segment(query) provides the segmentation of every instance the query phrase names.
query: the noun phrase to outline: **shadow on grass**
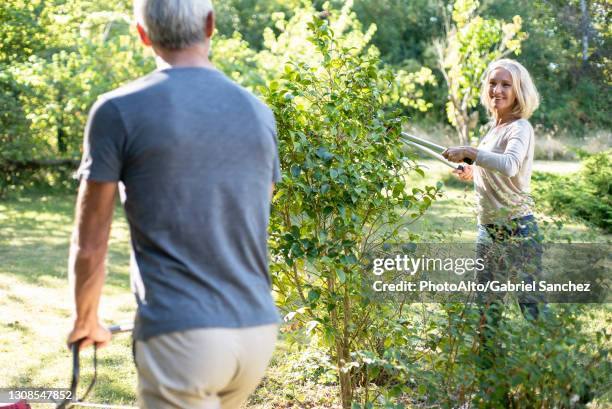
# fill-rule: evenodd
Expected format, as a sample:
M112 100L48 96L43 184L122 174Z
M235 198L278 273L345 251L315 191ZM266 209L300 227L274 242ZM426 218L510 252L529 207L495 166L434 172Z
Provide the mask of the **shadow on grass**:
M4 333L4 331L17 331L24 336L30 336L34 334L31 328L17 320L14 321L6 323L0 323L0 327ZM22 301L19 302L23 303ZM15 298L17 297L12 297Z
M26 300L23 299L23 298L15 296L16 295L12 294L9 293L6 297L6 299L13 302L17 304L24 305L26 304Z
M67 263L70 239L74 216L74 196L67 194L50 195L43 193L37 194L32 192L23 196L13 197L0 201L0 273L15 276L28 283L36 285L49 285L48 279L57 280L67 280ZM124 233L127 229L123 216L123 210L118 206L115 212L113 223L120 237L112 237L113 243L109 251L107 262L107 268L110 273L107 277L107 284L124 289L129 289L129 276L127 267L129 263L129 243Z
M68 248L66 244L56 245L43 243L33 244L23 244L7 250L0 250L0 273L15 276L27 283L35 285L48 285L47 278L67 281L67 270ZM127 268L129 264L129 253L117 250L110 250L108 259L114 261L107 264L108 274L106 278L106 284L124 289L130 289L129 273L119 271Z

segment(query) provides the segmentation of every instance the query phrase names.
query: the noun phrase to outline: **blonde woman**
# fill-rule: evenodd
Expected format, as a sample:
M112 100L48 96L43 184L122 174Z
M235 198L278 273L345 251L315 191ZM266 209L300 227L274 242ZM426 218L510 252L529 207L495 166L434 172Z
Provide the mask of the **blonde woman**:
M533 283L533 276L541 270L541 249L537 224L533 214L534 203L530 193L530 186L535 144L533 128L528 120L539 104L539 95L528 71L519 62L509 59L500 59L490 64L485 73L481 93L481 101L491 117L490 128L478 147L460 146L447 149L443 154L449 161L462 162L465 157L473 160L473 165L464 165L463 170L454 171L460 179L468 181L473 180L476 195L478 226L477 250L480 256L486 255L493 243L523 242L516 257L506 257L504 266L490 261L481 279L491 279L495 273L507 275L510 270L518 271L520 280ZM521 309L526 317L537 318L539 314L537 298L518 298ZM494 303L487 308L487 320L493 320L493 327L501 315L501 304Z

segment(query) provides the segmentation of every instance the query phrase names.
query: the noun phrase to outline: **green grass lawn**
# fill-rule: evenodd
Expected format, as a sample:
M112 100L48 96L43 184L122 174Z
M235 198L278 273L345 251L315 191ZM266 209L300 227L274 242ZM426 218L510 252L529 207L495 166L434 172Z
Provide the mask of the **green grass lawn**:
M71 296L67 284L67 256L73 217L74 197L70 195L30 194L0 202L0 386L68 387L71 373L70 353L65 346L65 339L71 325ZM134 312L134 302L129 290L128 263L129 259L128 230L119 208L112 228L108 265L109 274L100 309L104 322L131 322ZM118 335L113 345L100 352L98 380L100 387L93 390L92 402L132 403L135 398L135 370L130 360L129 335ZM91 351L83 353L83 384L91 377Z
M408 188L434 185L438 180L445 183L443 197L435 201L425 215L410 226L410 230L424 235L423 240L430 238L436 240L471 243L475 241L477 232L476 219L476 213L472 183L460 182L452 173L452 169L435 160L424 160L417 162L426 173L426 177L421 177L417 174L411 173L408 179ZM612 236L591 229L579 222L571 221L565 221L560 231L552 226L546 227L543 222L552 223L552 219L548 214L538 213L537 217L540 225L540 229L547 230L549 240L559 239L559 237L570 236L573 242L610 242ZM548 172L562 174L572 173L579 169L579 162L537 161L534 164L534 171Z
M71 295L67 286L67 257L74 210L74 194L26 193L0 201L0 387L18 386L25 387L68 387L71 373L70 353L65 346L65 338L71 326ZM293 353L281 340L266 378L249 403L248 408L313 407L336 407L335 389L331 386L308 384L296 385L286 373L286 356ZM471 186L453 183L445 189L444 197L436 201L426 215L407 228L421 234L424 238L435 239L445 236L447 240L474 242L476 230ZM129 233L122 210L118 204L112 229L108 263L108 275L100 309L101 320L106 323L131 322L136 304L130 292L128 267L129 259ZM135 404L136 374L132 361L129 335L118 334L110 347L100 351L98 382L88 401L99 403ZM435 162L426 161L422 164L429 169L427 177L410 176L409 187L433 184L449 172L448 168ZM606 241L611 238L600 234L595 235L581 224L564 225L565 232ZM538 163L535 168L568 171L570 167L563 163ZM90 367L92 350L82 353L82 365L86 368ZM93 374L88 368L82 371L82 384L86 384ZM610 309L605 308L598 313L603 317L611 315ZM593 326L598 328L599 320Z

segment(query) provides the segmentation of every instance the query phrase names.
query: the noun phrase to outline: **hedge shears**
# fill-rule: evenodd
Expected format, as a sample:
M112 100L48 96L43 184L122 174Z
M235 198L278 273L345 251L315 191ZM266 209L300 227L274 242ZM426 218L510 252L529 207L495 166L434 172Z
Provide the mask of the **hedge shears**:
M415 148L454 169L463 170L463 166L449 161L440 154L445 151L447 148L422 138L417 137L404 132L402 132L402 142L408 146ZM464 157L463 162L467 164L473 164L472 160Z

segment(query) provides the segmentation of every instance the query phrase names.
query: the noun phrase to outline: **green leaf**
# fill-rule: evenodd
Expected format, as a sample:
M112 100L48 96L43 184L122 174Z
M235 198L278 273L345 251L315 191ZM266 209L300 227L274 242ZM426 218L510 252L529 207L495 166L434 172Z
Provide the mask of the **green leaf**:
M320 298L320 290L316 289L311 289L308 294L308 301L312 303Z
M333 158L333 154L330 153L327 149L323 147L319 147L316 152L316 155L320 158L326 160Z
M290 170L293 177L296 178L300 175L301 171L301 167L299 165L295 164L293 165L292 165Z
M393 196L395 197L399 197L404 191L404 184L400 183L399 183L395 185L393 189Z
M427 392L427 388L424 383L423 385L422 383L417 386L417 389L420 396L425 396Z

